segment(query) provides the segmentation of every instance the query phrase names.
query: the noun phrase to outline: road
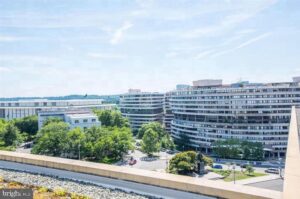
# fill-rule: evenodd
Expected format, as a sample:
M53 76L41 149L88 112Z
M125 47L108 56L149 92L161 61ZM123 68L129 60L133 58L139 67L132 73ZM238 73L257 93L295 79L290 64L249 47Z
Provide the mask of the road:
M145 195L148 195L163 198L167 198L172 199L170 198L199 199L211 199L215 198L192 193L181 191L165 188L149 185L143 184L127 181L109 178L98 176L68 171L55 169L18 163L5 161L0 161L0 168L7 169L22 171L39 174L42 174L52 176L84 182L89 183L100 186L115 189L113 188L117 188L129 192L133 192Z
M267 181L254 183L252 184L248 184L248 186L251 186L261 188L269 189L279 191L283 191L283 179L274 179L276 180L271 180Z

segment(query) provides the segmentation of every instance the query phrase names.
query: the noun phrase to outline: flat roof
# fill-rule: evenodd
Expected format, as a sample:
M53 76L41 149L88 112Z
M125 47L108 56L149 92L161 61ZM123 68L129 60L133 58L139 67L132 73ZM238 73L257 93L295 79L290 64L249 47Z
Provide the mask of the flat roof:
M92 114L88 114L86 113L82 114L78 113L72 114L73 113L68 113L65 115L71 118L93 118L98 117L96 115Z

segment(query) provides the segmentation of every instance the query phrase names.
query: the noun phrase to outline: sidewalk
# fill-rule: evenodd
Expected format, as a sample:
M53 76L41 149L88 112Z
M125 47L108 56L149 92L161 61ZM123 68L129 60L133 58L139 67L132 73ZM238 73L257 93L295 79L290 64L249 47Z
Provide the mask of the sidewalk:
M236 183L237 184L245 185L250 184L261 182L273 180L278 179L280 179L280 176L278 175L273 174L269 174L269 175L259 177L255 177L247 179L241 180L237 180ZM232 181L231 183L233 183Z

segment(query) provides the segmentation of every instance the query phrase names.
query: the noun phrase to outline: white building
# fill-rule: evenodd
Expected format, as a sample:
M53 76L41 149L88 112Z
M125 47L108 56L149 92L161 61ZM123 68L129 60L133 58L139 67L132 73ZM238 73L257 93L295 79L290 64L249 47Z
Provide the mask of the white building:
M66 110L64 111L47 111L39 112L38 115L38 123L39 129L41 129L45 121L50 118L58 118L65 122L69 124L71 130L72 129L78 127L82 128L83 129L90 128L93 126L101 126L101 122L99 121L97 116L90 111L78 110Z
M159 93L143 92L137 89L130 89L129 92L120 96L120 109L123 116L128 118L132 129L135 131L139 129L143 124L151 122L158 122L163 123L163 114L164 94Z
M168 92L164 95L164 100L163 113L164 111L163 120L163 125L166 131L170 133L171 133L171 123L174 117L173 113L172 112L170 102L171 94L172 93Z
M69 108L84 109L90 109L88 110L97 109L112 109L117 105L111 104L103 104L101 99L97 99L75 100L54 100L40 99L35 100L30 100L8 101L0 101L0 118L4 119L9 120L17 118L22 118L27 116L36 115L41 111L64 110Z
M284 156L286 151L291 110L292 105L300 105L300 79L295 77L293 82L272 83L264 84L255 84L247 82L242 82L229 85L220 85L221 80L214 80L196 81L193 86L173 91L170 98L171 106L174 117L171 126L172 136L178 140L183 133L190 138L190 146L206 152L211 151L212 143L217 140L228 139L232 138L256 142L261 142L264 146L266 156Z

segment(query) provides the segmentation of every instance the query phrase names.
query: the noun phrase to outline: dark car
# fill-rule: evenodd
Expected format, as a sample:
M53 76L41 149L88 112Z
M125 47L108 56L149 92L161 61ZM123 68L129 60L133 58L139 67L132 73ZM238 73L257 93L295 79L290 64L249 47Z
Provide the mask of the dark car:
M279 170L276 168L270 168L265 170L266 173L279 174Z
M223 166L218 164L212 166L214 167L212 168L217 169L223 169Z

